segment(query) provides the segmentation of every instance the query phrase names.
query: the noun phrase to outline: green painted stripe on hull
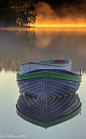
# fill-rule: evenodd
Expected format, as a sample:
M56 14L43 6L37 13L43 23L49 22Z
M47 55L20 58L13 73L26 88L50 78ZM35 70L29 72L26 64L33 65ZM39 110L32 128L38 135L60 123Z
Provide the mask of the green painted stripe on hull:
M52 69L50 69L50 72L52 72Z
M55 73L49 72L40 72L38 73L34 73L19 75L17 75L17 80L19 80L31 78L44 77L45 77L46 74L46 77L49 77L62 79L74 81L81 81L81 76L77 76L64 74Z
M78 110L71 114L65 117L51 122L47 123L47 127L53 126L59 124L68 120L74 117L80 113L81 111L81 106Z
M78 110L71 114L63 118L50 122L46 123L46 127L45 126L45 124L40 122L27 117L27 116L24 115L17 110L17 114L22 118L27 121L36 125L38 125L45 128L52 126L59 124L68 120L74 117L80 113L81 111L81 106Z
M45 76L45 72L42 72L38 73L33 73L20 75L17 75L17 80L26 79L31 78L44 77Z
M77 76L64 74L52 73L47 72L47 77L57 78L69 80L76 81L81 81L81 76Z
M18 115L25 120L36 125L38 125L45 128L45 123L40 122L33 119L29 118L21 113L16 109Z

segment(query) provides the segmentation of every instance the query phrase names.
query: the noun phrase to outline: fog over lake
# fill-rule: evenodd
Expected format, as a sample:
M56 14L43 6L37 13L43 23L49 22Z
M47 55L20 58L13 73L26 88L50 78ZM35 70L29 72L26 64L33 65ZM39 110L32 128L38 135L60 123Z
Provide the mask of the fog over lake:
M19 68L19 64L22 62L25 62L25 59L27 62L32 61L38 61L46 59L71 59L72 61L72 69L78 71L81 69L84 71L86 70L85 60L86 58L86 33L85 31L75 30L77 31L67 30L60 30L53 28L55 29L46 30L48 29L42 29L38 28L38 29L33 28L31 29L16 29L0 30L0 70L4 69L7 71L11 70L14 71L18 68Z

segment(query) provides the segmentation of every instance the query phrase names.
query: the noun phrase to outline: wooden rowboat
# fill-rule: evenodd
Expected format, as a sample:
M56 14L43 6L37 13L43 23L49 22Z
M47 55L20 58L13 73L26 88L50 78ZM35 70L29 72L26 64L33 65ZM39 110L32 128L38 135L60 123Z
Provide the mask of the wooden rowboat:
M48 98L50 97L52 98L57 97L61 95L63 96L64 95L68 95L76 92L78 89L80 85L81 79L81 74L79 74L70 70L56 69L38 69L40 70L36 70L25 73L19 74L18 72L17 77L17 82L19 87L20 93L24 93L32 96L41 96L39 97L44 98L46 93Z
M20 67L22 72L22 73L32 71L30 70L39 69L64 69L71 70L71 67L72 63L70 59L64 60L55 60L49 59L47 60L35 62L31 62L21 63Z
M45 128L56 125L57 124L61 123L68 120L72 118L81 112L81 103L79 98L77 94L76 93L71 95L61 97L63 96L57 97L55 100L54 98L50 99L46 98L42 99L38 97L36 98L37 97L32 97L25 94L20 95L20 96L17 102L16 106L17 110L17 114L22 118L29 122L40 126Z

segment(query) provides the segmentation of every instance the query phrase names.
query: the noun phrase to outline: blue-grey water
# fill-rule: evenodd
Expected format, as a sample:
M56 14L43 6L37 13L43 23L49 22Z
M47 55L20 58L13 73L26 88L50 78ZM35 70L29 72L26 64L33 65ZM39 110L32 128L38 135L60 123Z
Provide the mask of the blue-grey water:
M57 139L55 138L62 139L86 139L86 31L84 30L76 30L78 29L70 30L58 30L54 28L49 30L45 29L33 29L29 30L25 29L6 29L0 30L0 94L1 92L0 99L0 138L17 138L38 139ZM17 115L16 110L16 104L19 96L19 92L16 80L16 77L17 69L20 70L18 65L22 62L27 61L37 61L45 59L71 59L72 61L72 70L79 72L81 68L82 70L82 81L78 91L77 92L79 95L80 100L82 103L82 108L81 115L79 114L75 117L69 120L57 125L51 127L46 129L43 128L30 123L24 120Z

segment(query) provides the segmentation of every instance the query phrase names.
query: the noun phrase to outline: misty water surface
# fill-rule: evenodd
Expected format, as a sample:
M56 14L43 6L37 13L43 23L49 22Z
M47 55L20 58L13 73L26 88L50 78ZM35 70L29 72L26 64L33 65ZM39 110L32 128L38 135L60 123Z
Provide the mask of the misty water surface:
M86 72L85 74L86 68L86 31L82 30L60 30L53 28L55 29L39 29L33 28L29 30L27 29L6 29L0 30L0 90L1 94L0 100L1 98L0 105L0 135L15 135L13 136L27 135L27 138L32 139L53 139L51 138L57 139L55 138L64 139L82 139L86 139L85 131L86 127L86 100L85 102L86 94ZM19 96L19 92L16 80L16 77L17 69L19 69L19 64L22 62L27 61L36 61L43 60L45 59L71 59L72 61L72 70L79 72L81 68L82 70L83 76L81 85L78 91L77 92L79 95L80 99L82 103L82 110L81 115L79 115L72 119L63 123L52 127L47 129L46 130L38 126L29 123L17 116L16 109L16 104ZM8 137L3 137L6 138Z
M38 30L33 28L31 31L27 30L21 30L23 29L17 30L19 29L13 30L15 29L5 30L1 30L0 33L0 70L2 70L2 69L15 71L18 67L22 60L23 63L26 59L27 63L29 61L37 61L45 59L71 59L73 64L72 69L77 70L77 71L81 69L84 71L86 70L86 66L85 62L86 56L86 32L84 31L65 31L67 30L62 31L53 29L51 30L44 30L38 29Z

